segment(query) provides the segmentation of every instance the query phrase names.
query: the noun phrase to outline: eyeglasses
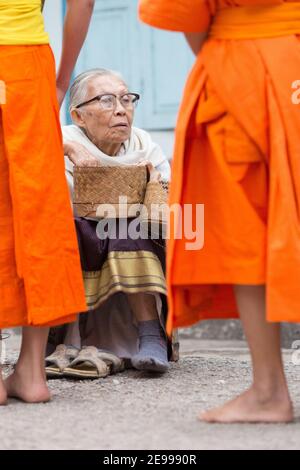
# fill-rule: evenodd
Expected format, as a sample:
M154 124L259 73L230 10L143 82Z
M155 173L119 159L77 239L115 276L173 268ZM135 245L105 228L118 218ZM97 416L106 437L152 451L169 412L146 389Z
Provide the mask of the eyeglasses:
M117 98L121 104L124 108L129 110L135 108L140 98L140 95L136 93L127 93L120 96L113 94L104 94L98 95L91 99L76 106L75 108L77 109L81 107L94 101L98 101L100 106L104 110L112 110L116 108L117 104Z

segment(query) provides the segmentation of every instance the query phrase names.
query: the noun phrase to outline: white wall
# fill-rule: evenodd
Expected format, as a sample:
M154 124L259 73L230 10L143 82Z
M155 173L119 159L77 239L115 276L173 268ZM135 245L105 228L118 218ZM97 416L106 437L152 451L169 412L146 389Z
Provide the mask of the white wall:
M168 130L164 131L150 131L153 141L160 145L168 159L170 160L172 159L174 143L174 131Z
M62 13L63 9L62 4L62 0L46 0L45 4L44 13L44 17L46 29L50 36L51 45L56 59L58 61L61 53L62 39L62 27L63 29Z
M59 62L61 54L62 45L63 23L63 9L62 0L46 0L45 5L44 12L45 26L48 33L49 33L51 46L56 60L56 66L58 67ZM63 125L65 122L66 113L65 104L62 105L61 112L61 121Z

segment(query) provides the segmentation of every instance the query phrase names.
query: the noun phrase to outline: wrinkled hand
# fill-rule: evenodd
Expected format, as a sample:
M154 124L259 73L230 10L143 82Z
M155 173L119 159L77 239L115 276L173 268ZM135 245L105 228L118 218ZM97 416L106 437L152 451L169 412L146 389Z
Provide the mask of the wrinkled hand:
M92 166L101 166L100 161L89 152L86 147L74 141L64 143L64 154L68 156L68 157L74 165L82 167L87 166L91 167Z
M157 182L161 180L161 175L153 165L151 162L145 160L141 160L138 164L138 166L142 166L142 165L146 166L149 172L150 178L149 182L150 180L151 182L153 181Z

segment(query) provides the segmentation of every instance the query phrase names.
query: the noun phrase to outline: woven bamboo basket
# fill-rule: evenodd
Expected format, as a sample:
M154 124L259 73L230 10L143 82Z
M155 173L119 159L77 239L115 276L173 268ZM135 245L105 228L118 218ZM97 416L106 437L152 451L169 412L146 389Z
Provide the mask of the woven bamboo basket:
M148 232L157 237L165 237L167 228L168 216L168 195L169 185L167 182L159 181L151 181L147 184L143 207L141 213L141 223L145 231L145 228Z
M145 166L110 166L88 167L82 167L74 166L74 191L73 204L77 216L82 217L91 217L95 218L112 217L114 213L116 217L136 217L139 213L144 199L147 182L147 170ZM120 203L119 197L127 197L127 203Z

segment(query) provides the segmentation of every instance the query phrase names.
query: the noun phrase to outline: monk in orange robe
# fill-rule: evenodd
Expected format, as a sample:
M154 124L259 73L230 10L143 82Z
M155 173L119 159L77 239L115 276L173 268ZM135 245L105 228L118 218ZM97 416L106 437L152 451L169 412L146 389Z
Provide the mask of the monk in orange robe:
M300 1L271 0L140 0L139 13L142 21L159 28L184 32L197 58L187 82L177 124L170 203L191 204L205 204L204 247L197 251L187 249L187 239L178 239L171 225L167 260L170 315L168 321L169 332L173 327L189 325L203 319L240 317L249 343L253 366L253 384L248 391L221 407L201 414L201 419L211 422L285 422L293 419L292 406L282 365L279 321L300 322L299 282L300 278L300 107L295 98L295 81L300 78Z
M93 8L93 0L69 1L65 22L62 58L56 80L54 62L48 36L44 29L41 0L0 0L0 328L24 326L21 353L13 374L3 383L0 370L0 405L6 404L8 395L30 403L48 401L50 397L45 378L44 364L45 350L49 326L74 321L76 312L86 310L85 298L76 236L65 176L63 150L59 118L59 106L65 95L75 63L86 35Z

